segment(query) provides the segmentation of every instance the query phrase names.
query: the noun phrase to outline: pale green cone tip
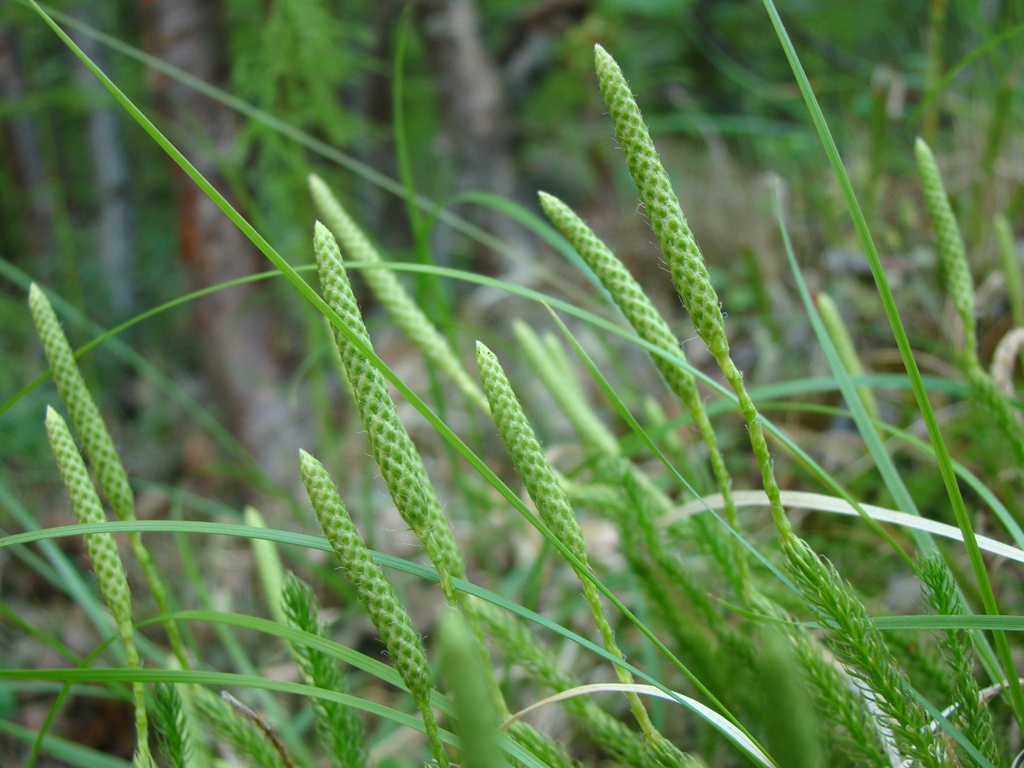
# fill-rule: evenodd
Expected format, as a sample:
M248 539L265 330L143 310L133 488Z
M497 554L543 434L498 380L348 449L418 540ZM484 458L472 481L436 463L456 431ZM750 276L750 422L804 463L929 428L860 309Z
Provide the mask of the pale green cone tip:
M965 246L958 222L943 182L941 173L934 155L927 143L919 136L915 142L915 155L927 210L936 237L938 254L946 289L963 324L964 340L964 352L971 361L976 361L977 353L975 307L975 290Z

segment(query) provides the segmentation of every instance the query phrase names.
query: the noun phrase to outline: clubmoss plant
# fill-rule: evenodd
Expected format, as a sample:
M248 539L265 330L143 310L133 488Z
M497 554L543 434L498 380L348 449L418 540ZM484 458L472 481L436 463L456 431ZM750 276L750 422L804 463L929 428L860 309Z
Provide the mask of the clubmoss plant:
M394 664L420 711L434 757L442 767L448 766L448 760L438 729L430 701L432 686L430 669L422 644L409 616L382 570L373 560L325 468L310 454L300 451L301 474L317 518L348 579L354 587L358 598L380 635Z
M139 669L141 664L135 640L130 589L117 546L112 536L106 532L86 535L86 545L101 592L113 616L130 669ZM63 418L52 408L47 408L46 427L52 451L55 457L79 522L83 524L102 524L106 522L101 503L68 427ZM139 681L132 684L134 700L137 744L133 757L134 768L155 768L149 745L149 735L144 686Z
M317 732L334 768L363 768L366 763L365 731L357 712L337 702L314 698L311 703L317 721ZM281 605L288 624L297 629L322 637L328 637L321 620L319 604L311 587L291 572L284 579L281 592ZM304 680L315 687L337 692L347 691L336 661L320 651L297 643L290 643L289 647Z
M947 765L948 755L927 728L928 720L920 706L913 700L904 674L898 668L881 635L862 603L830 564L821 560L794 532L784 510L760 416L731 357L722 312L701 253L682 211L622 72L610 55L599 45L594 48L598 80L628 166L669 266L672 280L697 331L718 364L737 397L781 542L787 565L803 595L829 630L829 639L843 663L868 686L883 717L882 726L893 730L899 745L908 757L929 766Z
M957 313L963 329L963 339L959 358L977 399L992 416L996 425L1003 433L1013 451L1018 466L1024 466L1024 425L1017 411L1000 391L990 375L982 367L977 351L974 287L963 239L933 154L924 140L919 137L915 144L915 152L927 209L935 232L943 283Z
M782 506L761 421L742 381L742 374L732 361L721 306L700 250L683 214L670 182L645 125L640 111L617 63L601 46L596 45L595 56L598 81L631 175L637 187L658 242L668 262L672 281L697 332L706 345L739 399L741 412L747 424L753 449L771 505L773 522L785 538L791 529Z
M971 633L964 630L947 630L936 635L952 675L955 712L953 716L966 736L994 766L1002 763L1002 757L997 747L993 731L991 714L982 701L978 684L974 676L974 645ZM966 615L953 575L939 553L933 552L922 557L919 570L922 580L922 593L929 606L939 615L952 616ZM961 759L966 765L969 758L961 752Z
M75 361L74 355L52 307L42 290L34 282L29 289L29 304L35 325L60 396L71 417L72 423L82 442L83 450L94 470L97 484L119 520L128 521L135 520L134 495L122 462L103 419L87 388ZM167 590L162 577L139 533L130 531L128 535L135 558L139 562L160 613L169 613L171 609ZM187 669L190 665L177 625L173 622L165 622L170 644L180 664Z
M782 548L755 551L756 537L738 527L730 477L701 393L721 389L688 364L677 335L614 255L573 211L548 194L539 198L547 215L591 267L639 336L672 392L681 399L702 440L664 474L633 455L587 398L555 336L540 338L522 323L514 329L527 358L577 435L579 465L552 467L496 357L481 343L476 351L483 389L469 376L454 349L407 292L323 182L312 176L309 187L328 227L317 224L314 243L323 298L260 236L67 37L63 38L139 122L325 317L372 452L393 502L435 568L454 623L440 626L442 686L453 693L460 765L571 768L574 757L641 768L702 765L682 749L699 751L708 764L735 765L734 744L760 765L923 766L1005 763L974 675L974 653L991 679L1016 678L1009 646L998 624L974 623L994 632L1002 671L980 633L958 631L965 607L949 569L934 556L916 565L935 613L949 617L932 667L901 647L914 630L916 616L883 635L850 584L796 534L783 508L762 419L730 353L725 318L704 260L619 67L600 46L595 53L598 78L629 168L685 309L736 396ZM201 671L190 670L177 625L166 626L175 657L162 658L134 629L128 582L90 475L67 424L50 409L46 427L79 520L93 527L85 543L125 652L138 732L135 766L154 767L146 730L163 734L158 762L179 768L209 768L218 749L259 768L303 768L316 762L350 768L383 762L366 747L401 741L383 728L367 736L351 708L310 699L323 749L313 755L294 726L312 720L267 708L269 717L201 686L216 680L295 692L295 683L259 679L244 652L235 677L218 677L205 657ZM428 360L491 417L544 524L575 569L605 649L572 634L573 604L548 604L543 557L531 563L514 542L490 563L489 539L472 538L477 558L469 569L428 474L388 392L393 386L450 442L456 463L461 456L494 486L465 500L478 508L464 522L498 521L506 501L536 523L521 499L373 353L341 255L365 264L365 278L381 303ZM429 568L368 550L323 464L302 451L299 469L322 530L390 654L395 672L351 649L323 643L351 664L393 683L400 678L418 709L436 765L448 766L448 734L440 729L432 702L449 708L435 690L422 639L378 562L432 579ZM1012 367L1002 358L998 380L980 366L971 273L956 220L928 145L914 147L938 244L943 277L964 332L955 354L975 397L995 418L1024 465L1024 429L1012 398ZM101 494L119 519L138 529L129 479L45 295L33 285L29 301L54 377ZM986 612L999 612L960 492L956 472L988 500L1000 495L951 463L873 245L836 151L824 144L847 199L926 423ZM178 617L267 629L267 637L326 636L312 589L294 577L285 578L275 544L252 546L274 623L210 611ZM573 695L559 705L594 742L556 741L511 714L505 697L536 692ZM71 570L43 533L3 534L0 553L15 552L53 583ZM290 647L304 685L339 691L346 685L333 656L297 643ZM722 493L728 526L708 513L661 526L676 504L681 484ZM598 582L576 513L612 520L617 548ZM621 682L644 679L654 685L612 697L614 709L575 687L610 660ZM1003 79L975 191L991 176L1010 111L1013 80ZM585 359L591 374L645 444L656 445L643 430L673 430L672 419L652 410L641 429L609 382ZM818 306L850 372L861 370L835 308L826 299ZM161 612L169 611L166 587L136 531L128 533ZM52 643L75 666L82 660L8 606L4 598L0 618ZM411 173L405 172L405 193L421 258L427 242ZM923 703L914 685L951 700L955 733ZM1009 223L998 228L1007 280L1020 282ZM180 537L226 528L199 520L175 519L167 528ZM891 490L892 477L853 397L856 421ZM766 4L805 95L810 89L770 0ZM251 510L239 534L276 537ZM379 706L372 688L365 708L409 725L409 714ZM670 693L686 677L711 707ZM573 643L548 647L540 628L579 643L589 653L575 658ZM47 670L47 680L83 680L95 670ZM1016 324L1024 324L1024 291L1009 286ZM936 45L929 45L929 91L940 86ZM573 306L578 317L635 340L622 329ZM159 676L175 683L147 698L143 683ZM347 598L352 592L325 568L322 581ZM1017 720L1024 723L1024 701L1018 685L1010 689ZM848 380L826 340L827 356L846 394ZM613 625L602 594L633 624ZM39 671L3 669L0 680L24 680ZM93 594L75 582L68 591L93 607ZM490 662L489 644L497 647L508 674ZM141 669L140 651L167 670ZM828 134L812 97L808 98L818 131ZM553 612L528 623L532 604ZM871 417L879 418L869 391L861 391ZM49 565L22 546L39 543ZM815 717L825 721L826 738L817 739ZM670 700L653 703L637 696L661 693ZM770 760L750 733L773 748ZM479 574L492 593L468 581ZM243 650L222 633L228 652ZM970 211L976 225L982 210L977 201ZM183 544L185 571L195 571ZM12 732L0 712L0 732ZM1 485L0 506L11 506ZM1019 211L1022 194L1006 210ZM769 689L767 701L751 688ZM899 505L914 507L908 492Z
M597 276L614 301L640 337L669 356L652 355L655 364L671 390L683 403L697 427L707 449L714 477L724 500L727 519L736 528L736 512L731 493L731 480L719 447L717 437L708 417L694 376L678 362L686 362L682 344L640 286L619 259L571 209L554 196L541 192L539 198L544 212Z
M598 591L592 582L580 569L589 569L587 552L582 533L566 495L544 455L539 442L497 358L485 345L477 343L477 364L484 390L487 395L492 417L518 474L534 502L543 521L580 564L573 564L606 649L617 658L625 660L617 644ZM643 704L635 693L628 693L630 707L656 759L665 766L690 764L692 759L681 753L655 729ZM633 683L632 674L616 665L616 673L622 683Z

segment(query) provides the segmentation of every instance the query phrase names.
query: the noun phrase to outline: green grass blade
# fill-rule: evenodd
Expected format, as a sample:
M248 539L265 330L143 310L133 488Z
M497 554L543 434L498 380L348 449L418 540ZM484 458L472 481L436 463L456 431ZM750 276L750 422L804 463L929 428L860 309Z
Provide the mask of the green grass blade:
M901 510L909 514L920 514L895 465L882 442L871 418L831 338L813 301L796 259L785 222L779 187L775 188L775 209L786 255L807 315L817 339L859 432L887 488ZM907 564L914 568L914 561L893 538L882 527L866 516L874 532L886 540ZM926 535L915 533L915 540L919 546L929 549L935 546Z
M102 753L67 740L52 736L45 736L42 741L42 751L76 768L131 768L131 762L108 754ZM37 737L36 730L0 718L0 734L27 743L33 743Z
M915 690L911 690L911 694L933 719L936 724L940 727L970 755L977 765L983 768L995 768L991 762L985 758L979 750L931 703Z
M584 275L599 292L608 295L597 277L566 239L544 219L522 205L496 194L482 191L469 191L458 194L451 202L465 202L487 207L500 212L523 226L551 246L574 267ZM545 269L540 274L545 274L552 283L557 285L560 281L549 270ZM564 284L561 288L571 293L572 286Z
M877 619L879 628L885 630L972 630L997 630L1015 632L1024 632L1024 616L953 615L922 614L881 617Z
M998 616L999 609L955 475L950 458L886 276L866 221L822 112L795 50L772 0L763 1L790 64L849 211L868 261L885 310L932 444L935 449L938 466L958 524L963 532L965 545L986 613ZM1024 729L1024 692L1019 681L1010 649L1005 635L998 631L993 633L996 649L1009 684L1011 705L1018 724Z

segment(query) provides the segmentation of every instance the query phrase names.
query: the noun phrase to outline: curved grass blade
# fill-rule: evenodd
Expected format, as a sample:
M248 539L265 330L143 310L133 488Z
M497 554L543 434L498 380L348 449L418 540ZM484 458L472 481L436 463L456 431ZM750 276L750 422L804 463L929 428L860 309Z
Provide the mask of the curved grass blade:
M568 698L606 692L628 692L655 697L675 703L685 701L693 710L702 712L706 719L717 724L723 732L731 733L735 742L744 744L748 752L760 765L773 766L770 758L761 751L754 742L749 741L747 737L719 714L697 701L678 692L674 692L670 695L653 686L634 684L609 683L579 685L569 691L565 691L545 698L518 712L501 727L505 728L514 721L539 708Z
M42 751L77 768L132 768L132 762L103 753L68 740L48 735L42 739ZM34 742L37 737L36 730L0 718L0 735L10 737L28 743Z
M859 517L863 519L865 515L876 523L883 522L898 525L914 532L923 532L956 541L963 542L963 535L959 528L912 514L863 503L857 510L844 499L813 493L797 491L782 491L782 497L786 503L794 507L816 511ZM687 503L658 522L665 526L684 518L711 509L721 508L724 503L721 494L714 494ZM985 536L978 536L979 547L986 552L1024 564L1024 550ZM768 502L766 495L759 490L735 491L736 507L766 506Z

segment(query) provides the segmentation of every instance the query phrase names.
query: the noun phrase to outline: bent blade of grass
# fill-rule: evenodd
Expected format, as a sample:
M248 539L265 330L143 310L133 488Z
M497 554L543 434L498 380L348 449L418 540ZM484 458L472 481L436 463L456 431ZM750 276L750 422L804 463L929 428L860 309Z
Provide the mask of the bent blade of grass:
M952 466L951 460L932 407L890 287L867 224L835 143L799 58L772 0L763 0L764 4L796 79L843 196L869 263L886 315L892 329L920 411L936 454L937 463L959 527L963 533L965 545L986 613L998 616L999 609ZM996 630L993 636L1000 661L1009 684L1011 706L1018 725L1024 729L1024 692L1019 681L1009 645L1004 634Z
M898 525L912 531L936 535L947 539L963 542L963 535L959 528L916 515L869 504L861 504L857 510L844 499L822 494L798 491L781 491L783 502L796 508L864 518L865 514L875 524L882 522ZM722 494L714 494L687 503L659 521L660 525L667 526L691 515L701 513L709 508L718 509L724 506ZM986 552L1024 564L1024 550L985 536L977 536L979 547ZM758 490L734 491L737 507L765 506L769 503L766 494Z
M754 742L718 713L692 698L677 692L666 693L657 687L647 685L614 683L583 684L570 690L560 692L536 702L516 713L500 726L504 729L529 713L545 706L574 697L606 692L627 692L660 698L677 704L683 702L692 710L700 712L708 721L714 723L722 732L731 734L733 741L744 745L750 755L761 765L772 766L772 761Z
M1024 549L1024 532L1013 518L1010 512L994 493L973 473L964 465L954 459L953 466L958 478L970 487L998 518L1018 548ZM849 410L812 403L798 403L765 401L758 404L759 409L770 410L786 410L790 412L800 411L827 415L831 417L851 418ZM934 451L931 444L917 438L906 431L884 422L878 421L874 426L934 460ZM726 408L708 408L713 413L725 412ZM677 419L669 422L670 426L683 421ZM851 380L857 385L861 380L855 377ZM730 405L724 401L720 401L719 405ZM834 387L827 387L830 392ZM865 377L866 380L875 377Z
M957 476L965 482L988 506L1001 522L1007 532L1019 548L1024 549L1024 532L1005 505L1001 501L968 467L953 459L952 464ZM934 447L926 441L920 439L906 431L884 423L880 427L929 457L934 458Z

